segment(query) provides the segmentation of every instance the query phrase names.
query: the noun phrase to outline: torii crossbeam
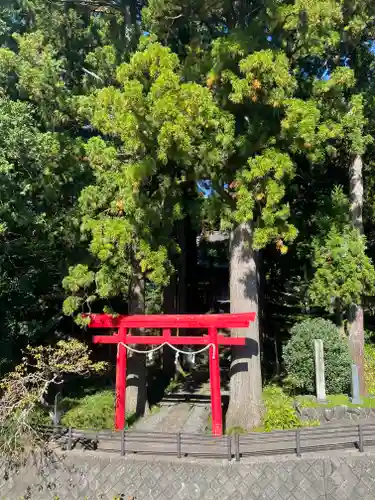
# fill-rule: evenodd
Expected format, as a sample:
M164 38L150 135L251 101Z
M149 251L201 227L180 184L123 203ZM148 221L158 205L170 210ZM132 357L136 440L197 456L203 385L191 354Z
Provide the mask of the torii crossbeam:
M243 313L241 314L190 315L153 315L113 316L106 314L89 314L90 321L88 327L93 328L104 328L117 329L117 333L111 336L98 335L93 337L93 343L112 344L118 344L116 371L116 401L115 428L122 431L125 427L125 420L127 345L160 345L164 344L177 345L194 345L209 346L209 361L212 423L212 432L214 436L221 436L223 431L220 380L219 353L219 346L244 346L247 338L241 337L233 338L218 334L218 329L235 328L247 328L255 319L255 313ZM173 336L171 330L178 328L190 329L194 328L207 329L208 334L200 336ZM128 329L145 329L143 328L161 329L163 334L159 336L147 335L132 335L128 333Z

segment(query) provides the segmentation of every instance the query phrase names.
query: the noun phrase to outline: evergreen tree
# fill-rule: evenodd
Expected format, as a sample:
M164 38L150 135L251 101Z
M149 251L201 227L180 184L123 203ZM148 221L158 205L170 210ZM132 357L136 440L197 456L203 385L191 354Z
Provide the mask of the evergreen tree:
M354 74L346 65L346 60L340 49L345 38L355 45L363 43L363 37L358 41L360 23L370 26L372 13L366 2L359 2L349 19L346 15L345 6L340 1L322 0L314 3L301 1L284 4L270 2L266 5L254 2L210 2L203 8L201 2L182 2L177 6L170 2L154 0L143 13L147 26L184 59L186 75L209 87L221 106L235 116L236 145L227 169L211 176L212 195L208 200L213 221L221 219L223 228L232 228L231 263L231 306L233 311L258 310L259 258L254 252L273 241L281 252L287 252L286 241L295 239L296 230L288 221L290 208L283 202L285 183L293 177L296 165L306 160L313 170L344 150L348 154L360 154L367 142L366 135L360 140L365 122L361 97L356 91ZM246 349L238 349L232 367L231 400L228 416L230 424L250 426L259 420L260 392L259 333L258 324L249 335L253 340Z
M100 70L110 79L111 67L128 56L123 46L121 55L113 43L118 39L115 29L118 25L116 13L96 12L83 5L35 0L28 2L3 2L1 6L0 47L0 98L1 102L0 125L2 130L1 163L1 272L1 339L4 362L16 361L20 349L27 343L53 337L59 326L65 328L61 313L63 297L62 280L67 273L69 265L86 258L79 237L79 220L76 205L79 193L92 179L83 147L84 138L91 134L77 113L76 98L100 82Z
M95 137L88 142L87 152L95 177L95 182L84 190L80 198L83 231L90 241L93 268L81 266L72 269L64 285L74 293L65 302L65 312L71 313L94 299L123 296L126 301L129 297L128 290L140 287L133 279L139 275L159 286L167 286L171 269L170 254L176 251L176 242L171 238L175 223L185 217L182 201L185 184L208 174L212 167L224 166L232 147L233 123L231 117L216 105L208 89L197 84L184 82L177 57L168 49L150 40L145 42L127 63L117 68L117 85L104 88L81 100L81 112L106 139ZM130 404L130 412L136 403L138 396Z

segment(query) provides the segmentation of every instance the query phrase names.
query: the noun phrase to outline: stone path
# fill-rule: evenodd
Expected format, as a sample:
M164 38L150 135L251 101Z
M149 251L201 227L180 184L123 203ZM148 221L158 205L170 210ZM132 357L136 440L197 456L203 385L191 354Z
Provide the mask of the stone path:
M179 403L171 408L166 418L162 421L160 431L163 432L174 433L181 432L189 417L192 410L192 406L188 403Z
M183 427L181 431L187 434L200 434L204 433L208 424L208 418L210 414L210 405L204 406L194 406L189 414L188 418Z
M160 410L155 410L132 426L132 430L137 431L174 433L181 432L192 434L204 434L207 427L210 413L210 404L208 399L201 402L186 402L182 400L185 394L182 392L165 399L160 406ZM210 392L210 388L209 383L203 383L195 392L186 394L192 396L209 396ZM174 397L181 399L181 401L173 401Z
M189 403L179 403L169 406L161 406L159 410L153 413L136 423L131 429L135 431L149 431L169 433L174 433L181 432L195 434L204 433L207 426L210 409L209 405L196 405Z
M172 408L171 406L162 406L158 411L154 411L144 418L135 423L132 427L132 430L137 431L158 431L164 419L165 419Z

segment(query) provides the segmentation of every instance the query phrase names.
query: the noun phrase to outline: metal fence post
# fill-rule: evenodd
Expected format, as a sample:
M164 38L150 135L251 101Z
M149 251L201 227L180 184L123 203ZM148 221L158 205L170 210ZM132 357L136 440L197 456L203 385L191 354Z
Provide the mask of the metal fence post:
M364 452L364 444L363 427L361 423L358 425L359 439L359 450L360 452Z
M241 435L237 434L235 436L235 459L238 463L240 460L240 436Z
M232 440L231 436L227 436L227 455L228 461L231 461L232 457L232 453L231 446Z
M67 449L70 451L72 448L72 429L73 428L69 427L68 432L68 438Z
M181 458L181 433L177 433L177 454L178 458Z
M124 456L125 454L125 429L122 429L121 434L121 456Z
M297 457L301 457L301 440L300 429L297 429L296 432L296 453Z

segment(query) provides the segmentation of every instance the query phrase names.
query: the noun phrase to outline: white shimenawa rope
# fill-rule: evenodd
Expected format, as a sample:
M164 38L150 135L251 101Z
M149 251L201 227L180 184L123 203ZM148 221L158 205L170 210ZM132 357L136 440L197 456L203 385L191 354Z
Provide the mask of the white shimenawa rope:
M195 355L200 353L206 350L210 347L213 347L213 358L215 359L216 355L215 348L215 344L211 343L208 344L201 349L197 351L186 351L179 349L173 345L168 342L166 342L158 346L153 349L147 350L138 350L129 346L129 345L122 342L118 344L123 346L130 351L141 354L145 354L149 355L159 350L166 345L167 345L176 351L176 357L175 361L176 363L178 354L192 355L195 359Z

